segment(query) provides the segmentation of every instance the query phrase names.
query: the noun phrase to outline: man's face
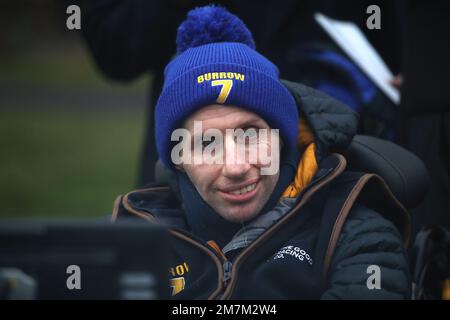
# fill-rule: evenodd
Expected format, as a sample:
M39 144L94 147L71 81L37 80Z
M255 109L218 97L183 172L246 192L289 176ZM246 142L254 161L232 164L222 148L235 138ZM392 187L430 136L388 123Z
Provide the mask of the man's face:
M193 162L189 164L183 163L180 168L185 171L201 196L217 213L228 221L237 222L244 222L256 216L271 196L279 177L279 161L277 165L276 172L269 175L262 175L260 170L263 166L258 155L258 162L248 158L249 143L245 144L246 156L239 161L229 161L231 155L235 160L243 155L238 150L238 139L230 138L226 135L227 129L242 129L246 132L253 132L248 130L254 129L257 133L261 129L267 129L269 139L258 139L258 147L263 147L269 152L274 152L279 158L279 137L270 136L270 127L262 118L251 112L233 106L215 105L209 105L199 110L187 118L182 126L189 131L193 140L197 138L194 134L194 120L197 124L201 121L203 132L213 128L221 131L223 135L223 162L210 164L204 163L197 164ZM209 144L203 140L202 146L205 147ZM193 147L190 151L194 153Z

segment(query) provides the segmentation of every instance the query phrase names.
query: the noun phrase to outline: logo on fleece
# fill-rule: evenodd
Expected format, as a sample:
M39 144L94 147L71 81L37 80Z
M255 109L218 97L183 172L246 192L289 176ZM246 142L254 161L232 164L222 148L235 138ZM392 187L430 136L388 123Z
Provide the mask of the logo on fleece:
M172 289L172 296L173 296L185 289L185 279L184 275L190 271L189 269L189 265L185 262L183 263L178 265L174 267L169 268L169 275L174 277L170 279L170 286Z
M286 246L282 248L275 254L273 258L274 260L279 259L285 259L285 258L290 256L301 261L306 261L311 265L313 264L313 260L309 254L304 250L299 247L294 246L290 245L291 246Z
M231 72L210 72L197 76L197 84L201 84L205 82L210 82L211 86L221 86L221 89L219 95L215 101L220 104L224 104L230 93L233 86L233 80L245 82L245 75L241 73Z

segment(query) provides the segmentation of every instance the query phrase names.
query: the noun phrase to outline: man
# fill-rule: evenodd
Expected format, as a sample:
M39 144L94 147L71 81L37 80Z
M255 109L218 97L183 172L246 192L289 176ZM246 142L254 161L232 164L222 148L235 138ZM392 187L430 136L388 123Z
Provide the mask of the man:
M357 117L349 108L321 93L303 85L280 81L277 67L257 52L251 34L240 19L219 7L210 6L192 10L179 28L177 38L178 56L166 67L164 85L155 110L156 142L160 160L177 175L168 185L157 185L120 196L116 201L113 218L135 216L168 226L173 236L172 266L170 270L172 293L175 298L228 299L300 299L304 298L345 299L367 298L404 299L410 296L408 265L400 233L408 242L408 215L377 176L345 172L346 158L336 152L345 150L356 131Z

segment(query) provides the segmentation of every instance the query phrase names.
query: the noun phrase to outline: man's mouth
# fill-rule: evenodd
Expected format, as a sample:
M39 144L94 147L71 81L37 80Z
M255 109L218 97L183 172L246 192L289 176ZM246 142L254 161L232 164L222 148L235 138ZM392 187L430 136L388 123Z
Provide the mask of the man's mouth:
M244 194L253 190L256 188L256 184L258 183L254 183L250 185L239 189L234 191L230 191L229 193L237 195Z
M259 184L259 180L257 180L243 186L239 186L238 188L229 188L225 190L220 190L220 192L225 199L232 202L242 202L250 200L257 192Z

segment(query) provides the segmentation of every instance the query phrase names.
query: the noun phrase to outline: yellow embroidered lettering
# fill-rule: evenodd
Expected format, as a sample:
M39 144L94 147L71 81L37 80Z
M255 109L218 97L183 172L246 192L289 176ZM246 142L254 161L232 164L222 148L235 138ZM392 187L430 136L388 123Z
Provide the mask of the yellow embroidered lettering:
M234 73L234 76L236 80L244 81L244 74L236 73Z

